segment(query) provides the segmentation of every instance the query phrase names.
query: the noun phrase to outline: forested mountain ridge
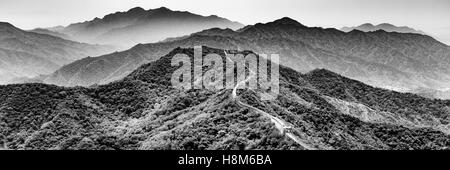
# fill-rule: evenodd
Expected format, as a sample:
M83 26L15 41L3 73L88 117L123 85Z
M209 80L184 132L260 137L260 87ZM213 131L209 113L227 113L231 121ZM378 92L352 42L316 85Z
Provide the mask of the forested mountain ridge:
M375 88L326 70L317 70L304 74L284 66L280 66L280 93L276 100L263 101L259 99L260 91L246 89L237 91L237 99L232 97L232 89L200 90L192 90L182 91L172 88L170 81L173 72L177 67L171 67L171 59L176 54L183 53L193 57L193 49L177 48L157 60L141 66L123 79L110 83L89 88L80 87L70 88L41 84L24 84L0 86L0 116L1 138L9 149L304 149L305 144L308 148L323 149L448 149L450 142L448 134L448 119L450 101L427 99L416 95ZM292 126L290 133L303 142L302 145L281 133L270 120L261 111L283 121ZM203 47L204 54L215 53L224 57L226 50ZM238 53L248 54L249 52L238 52L234 50L227 50L227 54ZM242 107L240 103L244 103L252 107Z

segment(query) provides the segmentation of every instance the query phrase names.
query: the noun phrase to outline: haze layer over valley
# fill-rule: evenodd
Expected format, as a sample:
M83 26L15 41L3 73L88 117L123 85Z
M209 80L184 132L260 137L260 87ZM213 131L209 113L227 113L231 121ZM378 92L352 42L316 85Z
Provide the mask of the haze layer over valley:
M96 56L107 53L113 52L114 48L110 46L100 45L94 45L76 42L49 35L38 33L25 31L18 28L9 23L4 22L0 22L0 84L19 82L23 79L31 78L41 75L51 74L62 66L70 63L76 60L91 56Z

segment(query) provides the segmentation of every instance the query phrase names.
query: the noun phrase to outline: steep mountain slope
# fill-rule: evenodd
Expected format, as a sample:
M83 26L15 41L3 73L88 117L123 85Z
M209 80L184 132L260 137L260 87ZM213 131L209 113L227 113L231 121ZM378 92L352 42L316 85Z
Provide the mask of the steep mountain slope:
M393 24L384 23L377 25L376 26L372 24L368 23L355 27L344 27L339 30L346 32L349 32L353 30L359 30L365 32L371 32L379 30L383 30L387 32L410 33L413 33L418 34L427 35L425 32L408 27L404 26L400 27L392 25Z
M62 66L78 59L88 56L93 56L102 54L112 52L112 47L106 46L92 45L75 42L48 35L24 31L8 23L0 23L0 77L0 84L8 83L9 80L21 77L33 77L42 74L50 74Z
M109 14L102 18L95 18L94 20L72 24L63 29L61 32L69 35L78 41L91 43L110 44L121 45L128 48L139 43L148 43L160 41L168 37L180 36L215 27L237 29L242 27L243 25L239 23L230 21L226 19L215 16L201 16L187 12L177 11L173 11L164 7L155 9L145 10L139 7L137 7L125 12L117 12L113 14Z
M134 46L129 50L122 52L79 61L59 70L45 82L60 85L70 86L79 85L90 85L98 83L106 83L112 80L120 79L143 62L155 61L160 56L177 47L192 47L198 45L205 45L218 48L239 50L248 49L257 53L274 54L279 54L281 58L281 64L302 72L307 72L317 68L324 68L351 78L359 80L374 86L403 91L408 91L419 88L427 88L439 90L446 90L450 84L450 47L443 44L426 35L395 33L380 31L366 33L361 31L352 31L347 33L334 29L325 29L305 26L296 21L289 18L283 18L273 22L248 26L236 31L229 29L214 28L178 38L171 38L161 42ZM98 73L85 73L75 72L81 68L89 70L94 70L98 68L106 68ZM132 63L127 62L127 58L133 58ZM109 63L119 63L117 66Z
M1 56L0 65L0 74L1 72L0 79L1 77L0 83L2 84L10 81L16 78L27 76L35 76L41 74L50 74L54 71L60 68L60 66L48 59L28 53L24 52L4 49L0 48L0 58Z
M399 93L371 87L326 70L317 70L303 74L280 65L280 92L276 100L260 101L261 90L238 89L234 97L233 89L195 90L180 91L172 88L170 81L172 74L177 68L170 65L173 55L183 53L193 58L193 49L178 48L156 61L141 66L124 79L110 84L89 88L66 88L41 84L28 84L0 86L0 126L2 130L0 138L8 149L447 149L450 145L450 137L448 133L450 101L426 99L412 94ZM236 54L234 50L228 51L203 47L203 55L214 53L222 56L223 61L227 60L224 54ZM273 119L289 126L289 131L284 132ZM246 55L252 52L237 52Z

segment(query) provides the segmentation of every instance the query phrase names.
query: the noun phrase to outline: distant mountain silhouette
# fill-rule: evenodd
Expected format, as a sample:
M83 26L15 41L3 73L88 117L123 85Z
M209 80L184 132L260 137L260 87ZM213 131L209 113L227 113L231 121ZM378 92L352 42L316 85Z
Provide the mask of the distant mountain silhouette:
M281 64L302 72L307 72L319 68L324 68L351 78L359 80L373 86L402 91L408 91L421 87L440 90L450 87L450 47L445 45L426 35L389 32L380 30L372 32L364 32L356 30L346 33L336 29L326 29L314 27L308 27L290 18L283 18L269 23L250 25L236 31L215 28L176 38L168 39L162 42L138 45L126 51L80 60L64 67L57 71L44 81L48 83L67 86L83 85L87 86L95 84L104 84L122 78L143 63L154 61L160 56L168 53L172 49L178 47L192 47L196 45L206 45L217 48L243 50L247 49L258 53L273 54L279 54L281 58Z
M359 30L365 32L370 32L379 30L383 30L389 32L408 33L413 33L418 34L427 35L425 32L408 27L405 26L399 27L391 24L385 23L380 24L375 26L375 25L368 23L355 27L344 27L340 29L345 32L349 32L353 30Z
M113 48L108 46L92 45L75 42L44 34L24 31L10 24L11 23L0 22L0 84L9 83L10 80L19 78L34 77L43 74L50 74L65 64L67 64L76 60L89 56L94 56L113 51Z
M71 36L75 40L82 42L120 45L128 48L139 43L148 43L160 41L168 37L173 37L185 35L214 27L237 29L242 27L243 25L239 23L230 21L226 19L215 16L203 16L187 12L177 11L173 11L167 8L163 7L155 9L146 10L142 8L137 7L124 12L118 12L104 16L103 18L96 18L90 21L72 24L59 31Z

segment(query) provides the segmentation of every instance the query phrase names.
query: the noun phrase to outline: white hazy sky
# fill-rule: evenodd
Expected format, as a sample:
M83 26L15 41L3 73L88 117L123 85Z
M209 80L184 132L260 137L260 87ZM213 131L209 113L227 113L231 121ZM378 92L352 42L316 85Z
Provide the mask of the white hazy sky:
M137 6L147 9L151 9L164 6L174 10L187 11L203 15L216 15L246 24L254 24L258 22L268 22L286 16L290 17L308 26L334 27L353 26L369 22L374 24L389 23L400 26L408 26L425 31L450 45L450 0L0 0L0 21L9 22L18 27L24 29L62 25L88 20L118 11L124 11Z

